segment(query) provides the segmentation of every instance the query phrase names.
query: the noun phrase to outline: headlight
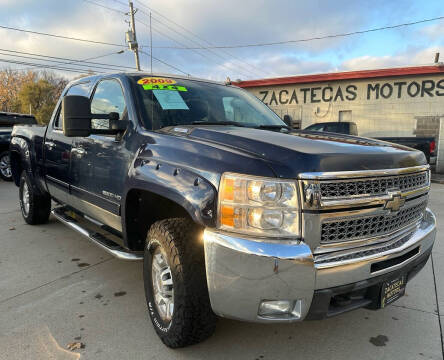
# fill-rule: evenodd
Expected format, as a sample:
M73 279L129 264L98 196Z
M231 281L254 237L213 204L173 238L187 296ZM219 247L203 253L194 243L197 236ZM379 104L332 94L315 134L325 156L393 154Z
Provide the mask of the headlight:
M300 235L299 224L299 212L297 186L296 181L281 180L272 178L264 178L237 174L227 173L222 175L219 191L218 214L218 225L221 229L254 235L276 237L296 237Z

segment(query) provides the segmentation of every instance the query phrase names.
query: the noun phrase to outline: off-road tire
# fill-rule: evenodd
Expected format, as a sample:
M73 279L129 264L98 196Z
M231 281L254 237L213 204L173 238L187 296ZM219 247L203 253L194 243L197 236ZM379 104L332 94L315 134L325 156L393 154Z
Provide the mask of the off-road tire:
M10 170L10 161L9 163L9 169L10 175L6 175L1 172L3 171L0 171L0 178L5 181L11 182L13 180L12 173ZM3 151L5 152L0 152L0 162L5 156L9 157L9 152L7 151Z
M171 348L179 348L198 343L208 338L214 333L217 319L211 308L206 279L203 243L199 240L201 229L190 220L183 218L173 218L156 222L151 227L147 235L144 257L144 264L143 268L145 291L149 314L156 332L164 344ZM171 320L167 322L163 321L156 307L153 294L152 265L154 251L159 246L171 271L174 292L173 296L174 302L174 310Z
M25 169L21 175L20 181L19 194L20 202L20 206L23 217L27 224L33 225L42 224L47 222L49 218L50 214L51 206L51 200L49 194L39 194L37 190L33 186L31 181ZM24 203L24 198L23 200L25 186L27 186L28 191L29 195L29 209L27 212Z

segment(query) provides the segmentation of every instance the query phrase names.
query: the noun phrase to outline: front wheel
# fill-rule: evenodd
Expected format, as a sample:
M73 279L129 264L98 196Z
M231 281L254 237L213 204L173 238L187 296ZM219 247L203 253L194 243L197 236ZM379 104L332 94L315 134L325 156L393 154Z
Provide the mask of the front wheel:
M0 153L0 178L6 181L11 181L13 180L10 161L10 156L8 151L3 151L5 152Z
M179 218L160 220L153 224L148 232L145 250L143 267L145 291L149 313L156 332L164 344L171 348L178 348L201 342L213 334L216 323L216 317L211 309L206 280L203 244L198 241L200 232L190 219Z

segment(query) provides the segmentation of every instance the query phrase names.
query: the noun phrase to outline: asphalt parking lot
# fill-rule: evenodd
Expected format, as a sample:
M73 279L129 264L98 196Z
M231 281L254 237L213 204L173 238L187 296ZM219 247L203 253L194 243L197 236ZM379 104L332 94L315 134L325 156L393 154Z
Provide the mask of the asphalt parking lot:
M185 349L173 350L166 348L157 337L149 320L144 297L141 264L124 262L112 258L80 235L70 230L52 218L48 224L41 226L25 225L19 210L17 188L10 183L0 182L0 359L252 359L360 359L443 359L442 339L440 326L444 319L444 281L444 246L441 242L444 224L440 219L444 218L444 185L433 184L430 205L437 215L439 228L432 259L418 276L408 284L406 296L381 311L358 310L329 320L280 325L259 325L221 319L214 336L205 342ZM66 345L73 342L83 342L85 348L68 352Z

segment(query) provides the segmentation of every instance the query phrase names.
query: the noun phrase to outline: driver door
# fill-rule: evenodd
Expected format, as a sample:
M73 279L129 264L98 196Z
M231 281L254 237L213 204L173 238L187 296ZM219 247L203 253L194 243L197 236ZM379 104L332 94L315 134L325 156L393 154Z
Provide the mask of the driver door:
M77 202L76 208L93 218L121 232L120 209L123 189L131 159L131 153L126 149L125 144L126 137L117 137L113 135L91 135L85 138L73 138L71 167L72 171L72 184L71 191ZM112 78L101 80L97 85L91 99L91 114L103 114L117 111L120 120L128 120L128 114L122 86L119 80ZM108 129L108 120L102 119L92 119L91 125L93 129Z

